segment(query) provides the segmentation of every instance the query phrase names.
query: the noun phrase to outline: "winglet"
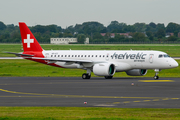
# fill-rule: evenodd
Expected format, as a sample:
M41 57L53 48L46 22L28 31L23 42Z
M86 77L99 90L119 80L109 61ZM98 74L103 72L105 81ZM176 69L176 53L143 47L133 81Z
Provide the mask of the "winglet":
M23 46L24 52L33 51L43 51L43 50L38 42L30 30L24 22L19 22L19 25L21 36Z

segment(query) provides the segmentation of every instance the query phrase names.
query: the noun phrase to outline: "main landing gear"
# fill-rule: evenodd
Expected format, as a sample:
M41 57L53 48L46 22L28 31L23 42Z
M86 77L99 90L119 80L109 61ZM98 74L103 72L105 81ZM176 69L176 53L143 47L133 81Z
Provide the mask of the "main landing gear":
M82 79L90 79L91 77L91 70L89 69L87 69L87 73L82 74Z
M114 77L112 76L104 76L106 80L107 79L112 79Z
M83 79L90 79L91 77L92 76L87 73L84 73L82 76Z
M159 79L159 76L158 75L160 70L158 69L153 70L156 72L154 78L155 80Z

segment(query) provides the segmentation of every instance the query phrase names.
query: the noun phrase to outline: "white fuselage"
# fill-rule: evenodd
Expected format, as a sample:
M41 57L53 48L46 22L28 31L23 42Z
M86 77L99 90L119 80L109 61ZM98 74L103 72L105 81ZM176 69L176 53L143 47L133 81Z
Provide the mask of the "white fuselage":
M173 58L169 57L166 53L159 51L128 51L124 50L118 51L105 51L107 50L102 51L94 50L90 51L76 50L53 50L49 51L43 51L43 54L45 58L61 59L65 59L72 60L70 59L77 60L88 60L93 62L85 63L81 64L73 62L55 62L55 64L61 67L68 68L82 68L80 69L88 68L92 67L94 64L101 63L111 63L115 64L116 68L116 72L127 71L127 70L136 69L168 69L173 68L178 66L178 64Z

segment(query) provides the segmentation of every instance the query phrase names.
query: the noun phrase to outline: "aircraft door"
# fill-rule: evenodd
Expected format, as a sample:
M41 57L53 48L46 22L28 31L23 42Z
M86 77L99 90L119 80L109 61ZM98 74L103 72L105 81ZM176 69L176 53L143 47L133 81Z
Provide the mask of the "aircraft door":
M152 63L153 63L154 54L150 54L149 57L149 62Z

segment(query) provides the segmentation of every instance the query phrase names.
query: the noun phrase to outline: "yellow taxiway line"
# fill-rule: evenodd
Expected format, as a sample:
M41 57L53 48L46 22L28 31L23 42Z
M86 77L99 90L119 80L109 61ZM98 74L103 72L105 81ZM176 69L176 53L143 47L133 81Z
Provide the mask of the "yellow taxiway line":
M174 82L174 80L139 80L139 82Z
M29 93L21 92L11 91L3 89L0 89L0 91L9 93L25 95L39 96L54 97L64 97L68 98L66 97L75 98L104 98L119 99L166 99L163 97L125 97L121 96L123 97L119 96L93 96L79 95L67 95L53 94L48 94L34 93ZM180 99L178 98L173 98L176 99Z

